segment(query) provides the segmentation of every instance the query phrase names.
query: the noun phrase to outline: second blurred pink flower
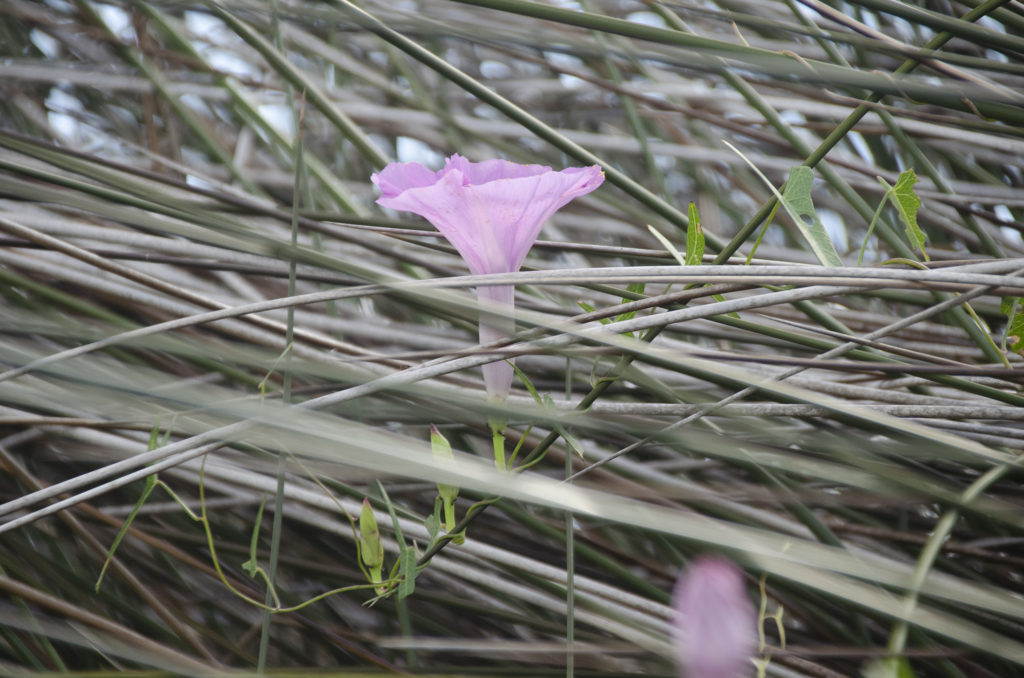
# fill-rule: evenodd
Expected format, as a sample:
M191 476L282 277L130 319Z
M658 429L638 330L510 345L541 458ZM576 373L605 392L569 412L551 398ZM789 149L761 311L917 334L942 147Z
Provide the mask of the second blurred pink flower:
M742 678L750 674L751 660L757 645L757 630L758 616L747 594L742 571L731 561L721 556L699 556L679 579L673 593L673 606L676 616L673 636L681 678Z

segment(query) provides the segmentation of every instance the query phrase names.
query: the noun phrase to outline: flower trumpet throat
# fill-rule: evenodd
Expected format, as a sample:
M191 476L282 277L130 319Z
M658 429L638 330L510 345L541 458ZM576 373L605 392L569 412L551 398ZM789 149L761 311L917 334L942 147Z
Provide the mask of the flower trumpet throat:
M569 168L559 171L540 165L523 165L497 159L474 163L457 154L448 158L440 171L433 171L418 163L392 163L370 178L382 193L377 203L390 209L412 212L426 219L451 243L464 259L473 275L518 272L544 224L558 209L575 198L594 191L605 179L600 167ZM507 285L479 286L478 293L482 308L479 330L481 344L490 344L514 334L514 287ZM503 360L484 365L484 379L488 395L492 400L505 401L510 390L513 373L511 365Z

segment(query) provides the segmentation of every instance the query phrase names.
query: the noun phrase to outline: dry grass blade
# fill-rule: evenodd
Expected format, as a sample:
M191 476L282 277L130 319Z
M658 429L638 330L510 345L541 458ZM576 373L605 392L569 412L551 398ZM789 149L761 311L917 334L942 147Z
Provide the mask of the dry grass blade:
M295 1L7 0L0 18L0 423L0 673L15 675L261 672L311 676L328 668L365 673L616 675L673 673L669 592L678 573L699 553L722 552L742 566L765 633L749 675L950 678L1024 676L1024 516L1022 501L1024 330L1024 25L1017 2L986 0L941 6L897 0L630 3L505 0ZM437 167L450 154L553 166L601 164L609 181L551 217L521 272L476 276L430 225L378 207L370 175L391 159ZM480 346L475 287L515 285L515 336ZM508 357L523 371L506 403L487 400L478 367ZM489 421L507 421L505 444L517 472L495 470ZM454 448L450 463L429 446L433 430Z

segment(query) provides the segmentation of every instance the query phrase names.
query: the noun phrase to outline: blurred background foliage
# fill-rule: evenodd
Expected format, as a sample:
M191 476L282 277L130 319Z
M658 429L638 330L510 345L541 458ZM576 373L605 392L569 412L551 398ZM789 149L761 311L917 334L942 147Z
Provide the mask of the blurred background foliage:
M0 674L215 675L225 671L572 675L672 674L668 595L678 571L698 552L722 551L743 566L763 617L764 639L754 676L1024 676L1024 514L1021 503L1024 178L1024 4L1016 0L533 1L519 0L4 1L0 5L0 575ZM476 344L474 282L453 250L424 222L377 208L368 176L394 159L438 166L453 153L556 167L602 164L606 185L553 217L517 279L520 336L497 354L515 357L543 402L518 382L505 410L520 472L494 471ZM354 521L370 497L392 581L378 598L357 557ZM462 488L455 511L466 541L441 539L432 520L439 480ZM909 208L887 189L914 170L923 248L905 225ZM813 182L785 194L804 203L793 219L774 196L800 164L813 169ZM669 250L697 246L693 202L706 240L702 266L679 267ZM428 444L433 424L453 443L455 464L435 464ZM840 261L820 261L802 232L827 233Z

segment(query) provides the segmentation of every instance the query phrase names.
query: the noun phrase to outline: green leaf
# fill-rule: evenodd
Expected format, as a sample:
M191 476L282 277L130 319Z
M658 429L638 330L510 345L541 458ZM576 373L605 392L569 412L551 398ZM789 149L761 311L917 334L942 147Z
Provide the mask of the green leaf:
M712 299L718 302L725 302L726 298L721 294L712 294ZM740 319L740 315L736 312L731 312L727 314L728 316L736 319Z
M685 265L698 266L702 264L705 245L701 222L697 208L694 202L689 202L689 223L687 229L687 244L685 256Z
M418 558L415 548L406 543L395 508L382 483L378 479L377 487L386 505L392 524L396 539L400 549L399 557L396 566L400 576L397 592L398 599L402 600L412 594L415 588L415 577L417 573L416 565ZM432 437L437 428L432 426ZM379 589L380 593L387 589Z
M433 513L427 516L424 521L424 525L427 530L430 537L430 544L434 542L441 532L442 524L441 516L442 508L442 500L439 496L435 498L435 503Z
M540 394L532 383L520 369L513 364L513 368L516 374L522 381L536 402L553 415L557 414L557 409L551 397L546 394ZM560 424L555 423L553 427L576 453L582 457L584 456L584 449L577 439L573 436Z
M734 146L727 141L722 142L740 156L762 180L794 221L819 261L826 266L842 266L843 263L817 214L814 209L811 193L813 186L813 169L803 165L792 168L783 193L780 193L756 165Z
M636 311L634 310L618 314L613 318L604 317L597 320L604 325L632 319L636 316ZM636 282L634 283L629 283L627 287L628 291L635 294L644 294L646 283L642 282ZM584 301L577 301L577 303L582 309L588 313L592 313L596 310L594 306ZM621 303L627 303L634 300L623 297ZM633 336L633 332L624 332L624 336Z
M648 224L648 229L661 244L676 260L679 264L684 266L687 265L685 256L680 252L675 247L667 238L653 227Z
M630 292L636 294L644 294L646 283L642 282L635 282L628 284L627 289ZM633 319L636 315L636 310L630 311L618 314L613 320L617 322ZM623 298L621 303L628 303L633 299ZM631 336L633 333L625 333Z
M577 303L585 312L590 313L594 312L597 309L592 305L583 301L577 301ZM598 320L601 324L606 325L611 323L613 319L606 317L598 318Z
M583 459L585 454L582 444L561 424L556 423L552 425L554 428L571 448L575 452ZM542 406L554 415L558 412L554 403L549 395L545 394L542 397Z
M137 502L116 535L109 549L94 587L94 591L98 593L100 589L103 579L116 551L132 523L152 492L157 483L157 475L146 476L144 489Z
M813 185L813 170L809 167L801 165L791 169L782 197L780 201L800 230L821 263L826 266L842 266L843 263L814 208L811 193Z
M926 235L920 228L917 222L917 213L921 205L921 201L914 191L914 186L918 180L912 167L901 173L895 185L888 193L889 200L897 210L900 220L904 224L907 236L911 246L920 250L925 260L929 262L929 257L925 251ZM884 180L880 180L882 184L888 187Z
M415 589L415 580L417 572L416 567L417 559L415 550L407 546L402 549L400 564L400 582L397 589L397 596L400 601L413 594Z
M628 284L627 289L630 293L641 295L645 293L646 283L642 282L635 282ZM620 313L614 318L614 322L626 321L635 318L637 311L632 309L631 311ZM624 332L623 335L634 339L634 332ZM621 303L627 303L634 300L623 297Z
M1011 316L1015 313L1017 308L1021 303L1021 297L1003 297L1000 301L1000 313L1007 316L1012 320Z
M1007 339L1007 348L1024 356L1024 313L1021 308L1020 304L1017 304L1009 318L1008 326L1006 331Z
M543 405L544 402L541 396L532 382L522 370L513 363L512 366L515 374L521 381L538 405Z

